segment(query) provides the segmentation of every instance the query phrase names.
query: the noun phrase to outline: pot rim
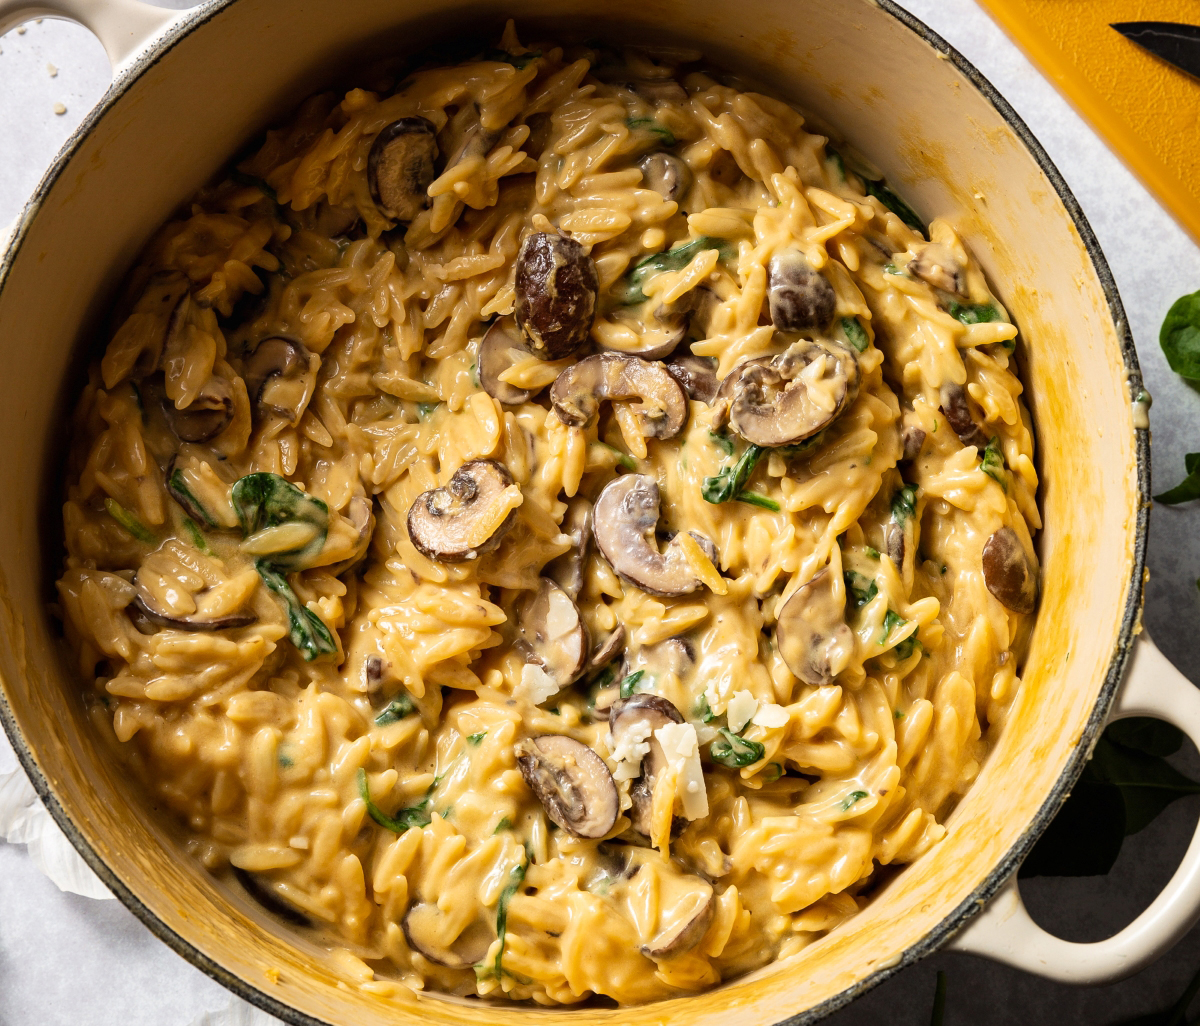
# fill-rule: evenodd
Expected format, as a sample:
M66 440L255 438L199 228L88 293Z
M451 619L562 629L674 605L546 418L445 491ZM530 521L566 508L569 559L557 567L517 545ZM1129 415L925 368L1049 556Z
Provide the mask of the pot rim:
M1068 797L1105 725L1129 660L1141 613L1150 503L1150 429L1135 427L1135 456L1138 498L1131 577L1114 649L1093 709L1070 758L1024 833L997 862L982 883L932 929L890 963L817 1005L778 1021L774 1026L807 1026L829 1015L941 947L978 915L1017 869ZM170 927L143 903L103 860L60 805L15 720L5 692L0 687L0 721L22 768L58 826L101 881L157 938L198 969L244 1000L293 1026L331 1026L326 1022L288 1005L224 967ZM946 40L893 0L868 0L945 57L997 111L1045 175L1074 224L1107 301L1132 393L1142 388L1140 366L1128 322L1114 277L1085 214L1059 170L1019 114L980 71ZM179 16L155 41L115 75L109 87L64 144L20 214L5 251L0 256L0 292L5 284L41 205L89 133L128 90L184 38L238 0L211 0Z

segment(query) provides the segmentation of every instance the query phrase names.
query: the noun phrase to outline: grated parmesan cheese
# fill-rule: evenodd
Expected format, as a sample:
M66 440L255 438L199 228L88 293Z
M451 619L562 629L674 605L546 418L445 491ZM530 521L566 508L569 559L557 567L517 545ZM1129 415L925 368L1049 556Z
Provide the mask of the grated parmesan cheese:
M766 728L778 728L786 726L791 718L787 709L774 703L763 703L753 716L752 722L756 725Z
M759 704L756 698L747 690L741 690L734 693L730 699L726 708L728 727L733 733L740 733L745 726L755 714Z
M614 780L618 781L635 779L640 775L642 760L650 751L650 737L652 726L649 719L642 719L622 728L620 742L612 750L613 758L618 763L613 773Z
M680 801L684 816L691 821L708 816L709 809L705 784L699 754L699 744L695 728L689 723L678 724L670 723L654 731L654 737L660 745L676 780L676 795Z
M558 692L560 689L555 679L536 663L526 663L522 669L521 678L521 696L534 705L540 705Z

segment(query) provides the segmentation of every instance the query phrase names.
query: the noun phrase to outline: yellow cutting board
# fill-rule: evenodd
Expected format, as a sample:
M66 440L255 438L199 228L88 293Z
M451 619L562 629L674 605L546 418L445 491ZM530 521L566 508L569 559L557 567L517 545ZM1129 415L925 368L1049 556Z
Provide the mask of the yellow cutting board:
M1149 20L1200 24L1200 0L978 0L1081 113L1190 234L1200 244L1200 82L1161 61L1109 28L1110 23Z

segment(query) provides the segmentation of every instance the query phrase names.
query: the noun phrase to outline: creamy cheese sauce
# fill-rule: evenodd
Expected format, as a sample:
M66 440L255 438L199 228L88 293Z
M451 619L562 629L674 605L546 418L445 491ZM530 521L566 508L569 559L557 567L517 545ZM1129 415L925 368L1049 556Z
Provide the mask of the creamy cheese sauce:
M946 815L974 779L1016 693L1037 590L1035 445L1013 354L1018 332L949 222L922 227L861 159L814 132L793 108L706 70L695 53L521 45L510 24L497 52L309 99L226 178L199 193L149 244L117 303L110 339L77 405L66 485L61 610L96 726L188 830L192 855L327 939L343 972L383 997L407 987L562 1004L600 994L626 1004L693 992L802 949L863 907L883 867L911 862L939 842ZM692 354L688 396L664 364Z

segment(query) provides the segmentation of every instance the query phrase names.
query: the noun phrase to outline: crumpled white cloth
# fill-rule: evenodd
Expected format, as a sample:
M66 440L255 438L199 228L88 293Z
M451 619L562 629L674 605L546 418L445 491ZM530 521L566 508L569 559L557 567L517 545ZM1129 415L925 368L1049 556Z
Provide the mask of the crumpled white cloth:
M282 1026L281 1021L234 996L227 1007L208 1012L191 1022L188 1026Z

